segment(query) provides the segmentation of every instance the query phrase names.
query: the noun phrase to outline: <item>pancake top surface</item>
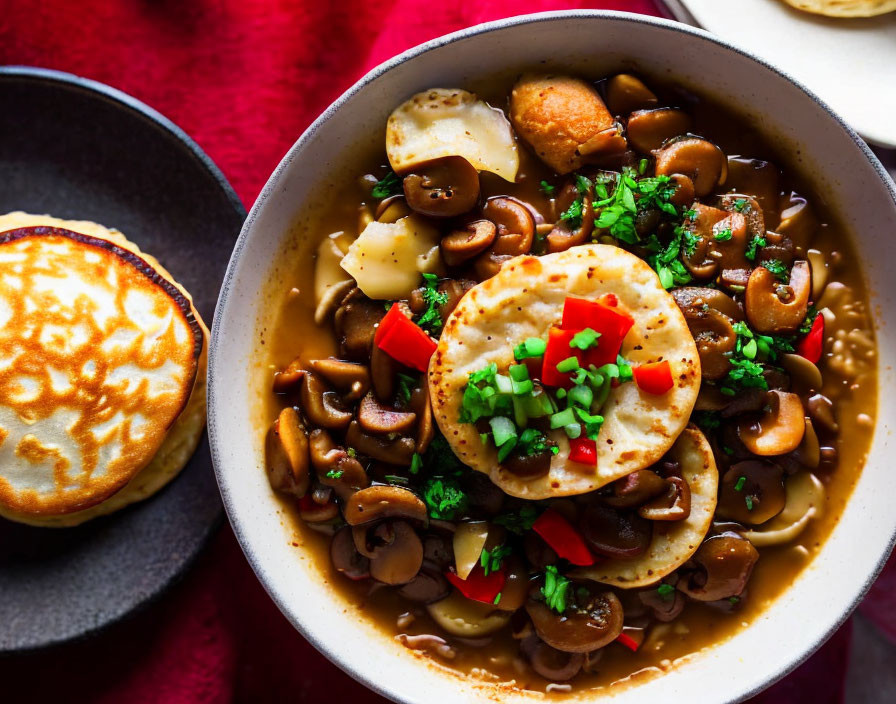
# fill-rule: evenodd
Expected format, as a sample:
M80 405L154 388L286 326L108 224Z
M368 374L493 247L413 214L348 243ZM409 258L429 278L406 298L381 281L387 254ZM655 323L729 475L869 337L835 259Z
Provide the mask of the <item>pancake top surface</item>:
M529 500L586 493L660 460L686 426L699 391L701 374L697 349L681 311L649 265L636 256L614 246L595 244L577 246L563 252L541 256L521 256L507 262L497 274L469 290L448 318L429 368L429 385L435 421L458 458L473 469L489 474L492 481L508 494ZM633 318L634 324L622 343L621 354L634 366L668 359L674 381L673 388L659 397L640 390L634 382L612 389L600 413L605 419L597 439L598 460L596 469L569 460L569 442L563 430L550 431L549 436L559 447L547 475L535 478L520 478L498 463L494 445L483 446L477 425L460 422L461 399L470 374L495 363L501 373L514 363L513 348L529 337L547 338L550 327L559 323L567 296L595 299L612 292L618 299L620 308Z
M68 513L97 504L122 487L152 459L191 395L203 338L189 302L178 289L136 254L107 241L55 227L28 227L0 233L0 504L21 513L43 515Z

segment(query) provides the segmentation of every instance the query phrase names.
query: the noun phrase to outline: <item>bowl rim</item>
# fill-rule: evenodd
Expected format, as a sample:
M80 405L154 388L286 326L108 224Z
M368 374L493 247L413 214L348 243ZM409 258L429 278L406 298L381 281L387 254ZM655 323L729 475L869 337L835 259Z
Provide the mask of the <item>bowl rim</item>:
M340 658L338 649L330 647L309 633L299 618L294 618L287 603L275 592L255 551L248 543L226 481L224 465L219 446L222 435L218 425L216 372L219 362L219 331L233 286L237 263L249 241L249 234L268 199L272 197L282 176L322 126L362 89L392 69L421 55L468 38L511 27L572 19L593 20L612 20L652 26L716 45L750 60L784 79L803 92L846 133L877 174L896 207L896 185L877 157L854 129L817 95L793 76L746 49L697 27L664 18L622 11L578 9L524 14L478 24L433 39L408 49L371 69L327 107L306 129L287 152L269 178L249 212L234 248L222 285L214 315L209 348L208 384L208 430L214 468L229 521L247 560L267 593L294 628L330 661L354 679L381 696L397 702L389 688L367 678ZM718 701L731 704L750 698L781 680L806 661L843 625L860 603L881 572L896 544L895 530L871 573L867 577L849 606L822 636L805 649L799 657L784 663L761 683L745 691Z

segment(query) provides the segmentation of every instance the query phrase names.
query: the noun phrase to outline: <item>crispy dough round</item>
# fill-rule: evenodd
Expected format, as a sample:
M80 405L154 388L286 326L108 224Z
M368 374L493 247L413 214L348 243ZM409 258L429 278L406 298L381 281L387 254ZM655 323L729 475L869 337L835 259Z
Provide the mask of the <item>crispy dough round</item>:
M521 256L507 262L498 274L470 289L447 320L429 369L430 390L436 422L459 459L476 470L490 475L492 481L510 495L533 500L586 493L661 459L685 427L699 391L701 372L696 346L682 314L671 295L663 289L655 272L641 259L615 246L594 244L575 247L564 252L542 256ZM462 394L469 375L493 362L503 371L513 362L513 347L530 337L547 338L549 327L559 324L566 296L596 299L611 292L618 297L620 307L636 320L623 343L621 353L635 365L667 359L671 364L675 385L668 393L658 396L641 391L633 381L612 390L601 412L605 419L598 439L598 468L568 461L569 443L562 429L550 433L560 450L553 458L548 476L525 480L500 467L494 446L483 446L476 426L459 422Z
M109 486L82 487L66 497L54 495L50 500L51 506L40 500L23 511L22 506L0 505L0 516L32 525L59 527L76 525L97 516L107 514L152 495L178 474L195 450L204 429L206 402L205 383L208 331L194 307L190 296L153 257L142 252L119 232L107 229L95 223L84 221L70 221L16 212L0 216L0 232L34 227L53 228L76 233L75 241L80 236L104 240L137 257L152 269L146 275L157 275L175 301L180 312L186 311L194 354L193 368L189 372L192 380L181 410L163 431L161 443L153 453L147 444L146 459L133 464L134 471L116 473L116 484L119 488L108 495ZM94 246L86 257L104 256L105 248ZM132 262L139 267L138 259Z
M811 13L834 17L849 18L872 17L896 11L896 0L783 0L788 4L797 9Z
M689 486L691 494L691 512L686 520L674 522L655 522L652 540L645 554L635 559L610 559L598 562L595 566L575 570L576 576L624 588L635 588L651 585L672 572L687 561L699 547L711 525L717 501L718 473L711 447L702 433L692 425L683 431L669 453L671 457L680 463L683 477Z
M583 80L567 76L556 76L527 74L522 76L514 86L511 94L510 111L511 122L518 135L527 142L541 159L558 173L565 174L580 168L585 163L578 149L600 133L613 127L614 120L597 91Z

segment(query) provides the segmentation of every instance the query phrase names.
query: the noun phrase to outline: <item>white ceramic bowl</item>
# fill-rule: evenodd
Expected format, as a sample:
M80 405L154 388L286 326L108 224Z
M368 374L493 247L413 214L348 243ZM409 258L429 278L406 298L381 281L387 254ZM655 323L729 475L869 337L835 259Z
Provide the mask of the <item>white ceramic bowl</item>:
M323 194L322 188L351 174L352 153L358 145L381 139L389 112L409 95L432 86L465 86L485 75L547 64L593 75L640 66L698 88L753 116L758 127L799 156L799 167L816 172L832 207L851 222L872 294L879 346L881 389L896 389L891 361L896 353L896 279L891 271L895 259L896 188L865 144L817 98L776 68L706 33L679 24L622 13L576 11L525 16L474 27L414 48L372 71L335 102L298 140L270 179L248 217L231 260L215 316L210 355L209 427L218 480L230 521L254 570L284 614L316 647L348 673L387 697L403 702L486 701L496 691L488 685L459 678L424 662L371 625L361 612L336 597L311 560L293 546L262 467L262 439L257 412L268 385L259 382L260 332L271 320L264 286L279 275L276 263L302 216ZM615 702L671 701L728 702L748 697L790 671L823 642L850 613L870 585L890 551L896 527L892 498L896 493L891 431L896 415L894 400L883 392L871 456L838 525L814 561L767 611L733 638L685 660L663 676L612 694ZM532 695L502 693L503 702L529 701ZM584 692L575 699L593 700L597 695Z

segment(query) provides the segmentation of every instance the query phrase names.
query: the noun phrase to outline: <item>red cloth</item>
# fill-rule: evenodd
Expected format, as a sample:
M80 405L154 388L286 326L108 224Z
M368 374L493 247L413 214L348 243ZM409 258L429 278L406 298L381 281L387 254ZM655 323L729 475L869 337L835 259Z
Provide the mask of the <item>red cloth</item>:
M449 2L421 4L410 0L349 0L342 2L286 0L51 0L0 0L0 63L33 65L73 72L120 88L161 111L191 134L223 170L247 205L251 204L274 167L303 129L335 98L371 67L418 43L473 24L511 15L554 9L596 7L657 14L650 0L575 2L544 0L505 0L471 3ZM95 638L46 653L0 660L0 679L4 701L69 701L189 704L226 702L321 701L382 702L335 668L296 633L269 600L246 563L229 528L224 528L187 578L155 606ZM764 704L804 701L835 704L841 701L850 634L848 625L799 670L755 700ZM876 612L893 613L891 588L875 595ZM896 619L889 619L890 634L896 633Z

